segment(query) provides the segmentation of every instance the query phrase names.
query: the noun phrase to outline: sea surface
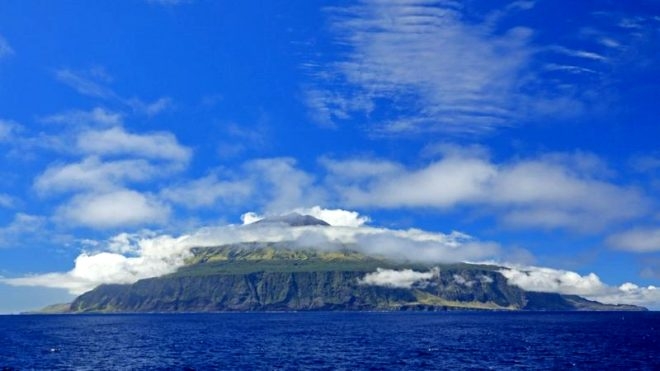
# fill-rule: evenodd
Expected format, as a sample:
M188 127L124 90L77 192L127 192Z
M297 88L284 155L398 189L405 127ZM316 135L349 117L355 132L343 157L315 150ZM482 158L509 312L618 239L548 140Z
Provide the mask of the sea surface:
M660 312L634 313L615 312L605 313L444 312L428 313L296 312L290 313L148 314L114 315L0 315L0 370L141 370L164 369L184 370L229 369L249 370L254 369L290 370L303 369L334 370L404 370L509 369L660 370Z

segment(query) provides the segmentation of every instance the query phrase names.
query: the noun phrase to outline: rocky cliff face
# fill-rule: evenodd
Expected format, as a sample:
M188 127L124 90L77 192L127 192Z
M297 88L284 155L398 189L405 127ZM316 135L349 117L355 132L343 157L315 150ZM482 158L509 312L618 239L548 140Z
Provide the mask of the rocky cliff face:
M405 287L365 284L364 276L378 268L399 269L410 268L411 264L397 263L361 255L349 250L338 252L323 252L254 244L197 249L188 265L172 275L142 280L130 285L103 285L77 298L69 307L72 312L196 312L231 311L356 310L447 310L452 309L499 310L635 310L639 307L605 305L574 296L546 293L532 293L507 284L506 278L497 271L498 267L463 264L449 265L436 267L431 277ZM430 267L412 265L415 269L429 271Z
M396 302L415 300L410 290L355 285L361 275L357 272L256 272L248 274L216 275L157 278L140 281L133 285L105 285L79 297L72 305L73 311L125 311L148 312L175 311L179 312L200 311L296 310L344 309L349 310L373 309L379 306L387 306Z

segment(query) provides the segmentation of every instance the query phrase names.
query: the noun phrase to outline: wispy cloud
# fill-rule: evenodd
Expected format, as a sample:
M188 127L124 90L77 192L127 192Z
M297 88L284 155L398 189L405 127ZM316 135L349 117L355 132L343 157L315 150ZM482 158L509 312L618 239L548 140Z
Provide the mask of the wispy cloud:
M8 194L4 193L0 193L0 207L5 208L11 208L14 206L15 202L15 198L12 196Z
M553 51L567 56L592 60L599 61L608 61L607 57L604 56L596 52L587 50L571 49L561 46L554 46L550 48Z
M111 99L117 99L118 97L112 90L95 81L88 77L86 77L81 74L68 69L61 69L54 72L57 79L75 90L80 94L98 98Z
M658 27L647 17L623 17L619 14L602 15L586 13L578 16L589 18L589 28L582 22L555 19L547 23L536 23L533 29L522 26L530 24L519 13L527 12L535 17L542 17L543 8L530 1L517 1L504 6L490 3L478 10L473 4L444 0L439 1L409 0L387 2L376 0L361 0L351 5L328 8L326 12L335 51L329 59L327 54L302 64L314 81L303 86L305 101L317 123L330 127L358 122L373 135L400 135L441 131L473 134L548 118L555 120L591 114L618 97L616 86L622 74L631 67L652 66L658 49L652 31ZM618 22L624 29L615 33L610 30ZM546 35L551 33L556 36L551 41Z
M88 70L75 70L63 68L55 71L55 77L61 82L83 95L119 104L137 113L149 116L154 116L167 110L173 107L174 103L172 99L168 97L161 97L152 102L146 102L138 98L127 98L119 94L108 86L108 82L112 81L112 77L102 68L96 67Z
M660 153L651 153L653 154L638 155L631 158L630 163L631 168L635 171L641 173L653 174L660 169Z
M8 224L0 228L0 248L23 243L27 240L37 240L44 237L43 229L46 224L46 219L42 216L27 214L19 211Z
M231 122L223 125L223 133L228 137L218 142L218 154L224 159L244 155L248 152L259 151L273 147L272 139L270 138L272 129L269 125L266 116L261 116L254 125L240 125L234 122Z
M106 127L120 126L123 122L123 116L121 113L112 111L101 107L96 107L88 111L80 110L72 110L51 115L42 118L41 121L48 123L53 123L71 125L82 127L93 127L97 126Z
M389 117L377 130L392 132L451 130L473 132L507 124L515 114L514 110L520 74L527 65L530 52L528 46L531 32L523 28L514 28L502 34L491 33L486 24L469 23L465 20L458 4L450 1L430 2L413 0L390 3L366 0L345 9L332 8L329 12L338 44L344 46L346 51L342 58L329 65L328 71L318 72L323 89L309 89L308 102L319 114L323 122L345 119L355 113L368 115L371 110L386 111ZM329 75L328 81L322 82Z
M640 273L640 277L647 279L660 280L660 257L653 257L646 255L642 261Z
M22 126L15 121L7 120L0 119L0 143L9 141L13 140L15 136L18 131L22 130Z
M0 58L1 58L13 55L15 53L13 49L7 41L1 34L0 36Z
M161 196L165 199L188 208L200 208L216 206L220 202L224 203L237 204L243 202L254 192L253 186L249 181L240 179L234 180L220 180L217 175L213 174L201 178L187 181L166 188L161 191Z
M249 161L243 166L245 175L255 184L254 190L260 190L253 195L264 205L264 209L272 213L276 213L302 206L310 207L316 204L324 204L326 197L324 190L316 184L317 177L298 168L294 158L266 158Z
M172 108L174 104L172 99L168 97L162 97L150 103L148 102L143 102L142 100L135 98L126 101L126 104L133 108L134 111L142 113L150 117L154 116Z

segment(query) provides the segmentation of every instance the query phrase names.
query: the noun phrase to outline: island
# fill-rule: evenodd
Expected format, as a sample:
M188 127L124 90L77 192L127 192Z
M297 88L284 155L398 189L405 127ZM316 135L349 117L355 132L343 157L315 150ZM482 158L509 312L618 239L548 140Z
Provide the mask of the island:
M460 263L448 264L435 264L392 260L382 257L365 255L348 245L338 249L292 246L286 242L252 242L219 246L191 248L191 256L185 265L172 274L140 280L132 284L104 284L77 297L72 303L45 308L45 313L169 313L244 311L407 311L483 310L562 311L638 311L647 309L639 306L604 304L578 296L544 292L531 292L510 284L501 272L505 267L494 265ZM328 224L310 216L290 215L259 223L285 223L292 226L310 225L323 226Z

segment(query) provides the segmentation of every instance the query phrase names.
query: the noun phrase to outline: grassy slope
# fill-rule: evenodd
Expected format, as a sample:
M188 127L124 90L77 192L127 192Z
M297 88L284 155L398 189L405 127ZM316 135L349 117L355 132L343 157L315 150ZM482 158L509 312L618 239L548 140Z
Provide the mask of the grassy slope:
M142 280L132 285L104 285L78 298L71 307L78 312L164 311L273 310L435 310L439 309L510 310L522 309L541 310L610 310L615 308L575 297L541 293L528 293L517 287L509 286L507 281L498 271L500 267L460 263L442 265L391 261L381 257L366 256L350 249L327 251L299 248L290 248L285 244L254 243L192 249L193 255L181 269L171 275ZM386 269L426 271L436 266L440 270L432 280L409 289L364 285L359 283L366 273L373 272L378 268Z
M255 272L322 272L333 271L374 272L377 268L390 269L412 269L418 271L426 271L438 265L389 260L382 257L371 257L352 250L348 247L342 250L322 251L309 248L288 248L286 244L272 244L253 243L246 244L192 249L194 256L188 260L186 265L172 275L177 276L198 276L222 274L247 274ZM497 266L457 263L440 265L445 269L460 269L475 268L485 270L498 270Z

